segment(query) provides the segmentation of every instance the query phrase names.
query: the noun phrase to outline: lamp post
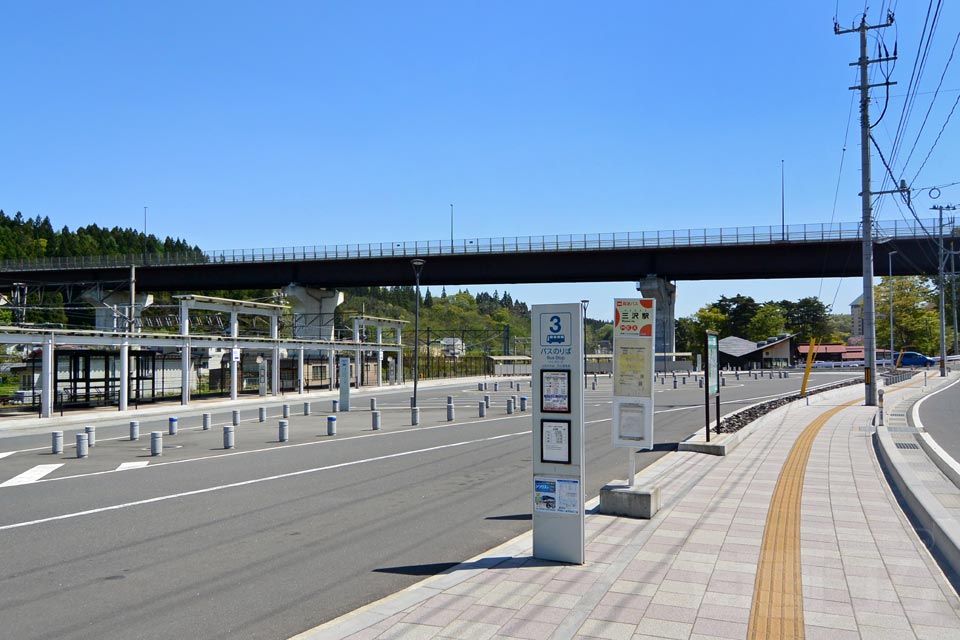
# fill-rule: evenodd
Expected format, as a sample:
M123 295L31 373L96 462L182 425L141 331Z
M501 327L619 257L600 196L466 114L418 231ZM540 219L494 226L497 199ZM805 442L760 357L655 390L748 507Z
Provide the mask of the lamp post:
M414 384L413 407L417 408L417 399L419 368L419 321L420 299L420 275L426 260L415 258L411 260L415 276L415 294L416 298L415 305L415 334L414 373Z
M583 372L584 388L587 389L587 362L586 339L586 314L589 301L588 299L581 300L582 312L582 320L583 342L584 361Z
M888 257L889 301L889 318L890 340L890 369L894 370L894 314L894 286L892 278L892 257L899 251L889 251Z

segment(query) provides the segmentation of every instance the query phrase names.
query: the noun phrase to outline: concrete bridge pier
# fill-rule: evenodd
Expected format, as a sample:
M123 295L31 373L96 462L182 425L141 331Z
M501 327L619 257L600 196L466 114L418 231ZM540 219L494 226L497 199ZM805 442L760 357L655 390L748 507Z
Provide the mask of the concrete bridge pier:
M676 285L663 278L653 274L649 274L636 283L636 287L643 297L656 299L655 336L655 349L657 353L673 353L675 349L675 313ZM667 356L668 360L673 361L675 357Z
M111 293L106 293L98 286L80 292L80 299L94 306L96 330L116 332L131 331L137 330L139 316L145 308L153 304L154 298L152 294L140 293L135 294L135 300L132 313L130 309L130 293L123 291L115 291Z
M334 340L334 332L333 315L337 306L343 302L345 296L341 291L308 287L292 283L283 288L283 293L286 299L290 301L293 315L293 337L297 339L307 339Z

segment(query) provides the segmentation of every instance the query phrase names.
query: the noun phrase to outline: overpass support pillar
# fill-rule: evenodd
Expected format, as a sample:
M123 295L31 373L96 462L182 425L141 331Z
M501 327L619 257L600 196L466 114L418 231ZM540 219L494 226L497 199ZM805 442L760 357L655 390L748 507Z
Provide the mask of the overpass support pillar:
M293 318L293 338L300 339L334 340L334 333L333 315L337 306L343 302L344 294L337 290L320 289L294 284L290 284L283 288L284 297L291 302Z
M275 396L279 395L280 377L280 360L279 333L279 320L277 316L270 316L270 330L271 338L274 342L272 346L271 355L271 395Z
M119 360L120 358L119 391L119 411L125 411L128 409L129 397L129 384L130 380L129 361L130 353L129 344L129 340L125 339L121 342Z
M133 311L130 308L130 293L118 291L105 294L99 286L84 291L80 294L80 298L94 306L95 320L95 328L99 331L122 332L126 331L133 332L139 327L138 319L143 310L153 304L154 299L152 294L136 293Z
M298 356L297 393L302 395L304 391L304 350L302 347L298 349Z
M675 313L676 285L654 274L650 274L636 283L636 287L643 297L656 299L655 349L657 353L673 353L675 349ZM666 356L667 360L674 360L674 356Z
M237 400L238 396L238 371L240 363L234 354L239 350L239 345L234 341L230 362L230 394L231 400ZM238 336L238 315L236 311L230 313L230 328L231 336L235 341Z

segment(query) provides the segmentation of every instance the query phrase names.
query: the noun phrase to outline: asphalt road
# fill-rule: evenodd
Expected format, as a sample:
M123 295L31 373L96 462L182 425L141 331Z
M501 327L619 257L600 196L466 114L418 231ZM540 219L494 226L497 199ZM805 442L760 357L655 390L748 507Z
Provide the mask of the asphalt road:
M919 414L925 430L933 437L936 442L956 460L960 460L960 423L957 418L960 414L960 383L955 383L946 389L927 398L920 406Z
M230 411L215 413L213 430L202 431L200 414L181 416L178 436L165 435L164 456L149 457L149 431L167 429L166 418L142 421L140 442L128 441L126 423L97 416L97 443L87 460L75 459L73 430L66 433L64 455L51 455L49 432L0 437L0 636L20 639L205 638L285 638L384 596L482 552L530 528L531 414L505 415L505 398L517 393L502 382L485 419L477 419L477 384L420 388L421 426L409 427L408 389L355 393L352 412L338 414L338 436L326 436L327 400L313 403L314 415L302 416L302 402L291 403L290 443L276 442L280 404L271 404L266 423L258 422L256 408L243 411L235 452L222 450L221 426L230 421ZM626 451L610 447L610 380L600 377L598 390L586 392L587 498L595 497L604 483L626 476ZM675 391L670 383L657 386L656 442L676 442L703 427L703 392L692 379ZM729 381L722 389L723 413L800 387L799 374L786 379ZM383 414L381 431L370 430L369 396L376 395ZM817 372L812 385L833 382L857 373ZM447 395L455 396L458 420L448 424L444 407ZM638 454L638 469L666 454L665 450ZM49 473L22 485L23 473ZM134 462L148 466L117 470Z

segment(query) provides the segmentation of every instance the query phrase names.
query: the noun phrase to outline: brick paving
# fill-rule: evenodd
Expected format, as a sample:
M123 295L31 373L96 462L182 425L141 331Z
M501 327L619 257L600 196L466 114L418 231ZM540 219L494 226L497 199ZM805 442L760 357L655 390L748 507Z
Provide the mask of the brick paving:
M638 475L638 485L656 480L663 493L663 509L649 521L590 514L586 517L587 563L581 567L533 559L530 534L418 585L298 636L300 640L396 638L527 638L679 639L746 638L750 627L758 567L771 500L784 464L800 433L820 415L863 394L859 386L802 404L796 403L766 416L762 425L725 458L681 451L670 455ZM960 600L899 508L878 464L869 427L874 408L850 405L829 418L813 440L803 480L799 518L800 582L802 589L802 627L792 636L813 639L960 638Z

